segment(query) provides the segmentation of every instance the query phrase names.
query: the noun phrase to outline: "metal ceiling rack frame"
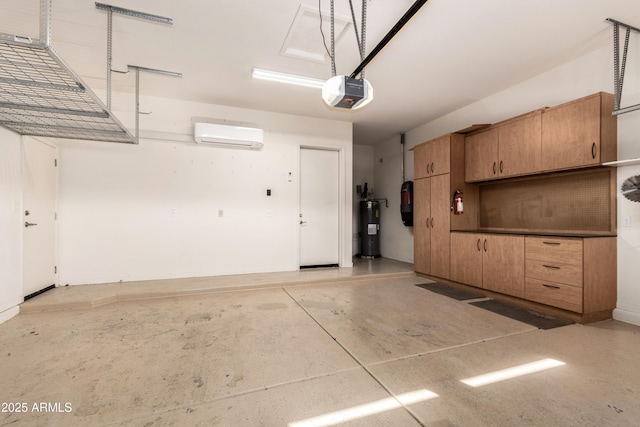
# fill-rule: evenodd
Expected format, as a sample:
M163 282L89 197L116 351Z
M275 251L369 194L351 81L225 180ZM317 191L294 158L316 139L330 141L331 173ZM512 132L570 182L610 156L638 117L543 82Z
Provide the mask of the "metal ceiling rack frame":
M615 94L614 99L614 106L613 115L617 115L633 111L640 109L640 104L638 104L622 108L621 105L621 99L622 95L628 49L631 30L632 31L640 33L640 29L610 18L606 19L613 24L614 40L614 90ZM622 57L620 59L620 49L619 34L620 26L625 27L626 29L625 39Z
M163 70L144 67L133 65L128 65L129 70L133 69L135 72L135 101L136 105L135 130L135 138L139 143L139 118L140 114L151 114L151 112L141 112L140 109L139 93L140 79L140 71L171 76L176 77L182 77L181 73Z
M135 142L139 143L139 118L140 114L151 114L140 112L139 104L139 78L140 71L166 75L177 77L182 77L181 73L133 65L128 65L128 70L124 72L112 69L112 45L113 27L112 25L113 13L121 14L127 16L170 25L174 24L171 18L161 16L119 7L97 2L95 2L96 9L107 11L107 108L111 108L111 84L112 72L127 74L133 69L135 73Z
M40 0L40 34L38 40L10 34L0 33L0 125L22 135L128 143L136 143L135 139L91 90L83 82L52 48L50 38L50 0Z

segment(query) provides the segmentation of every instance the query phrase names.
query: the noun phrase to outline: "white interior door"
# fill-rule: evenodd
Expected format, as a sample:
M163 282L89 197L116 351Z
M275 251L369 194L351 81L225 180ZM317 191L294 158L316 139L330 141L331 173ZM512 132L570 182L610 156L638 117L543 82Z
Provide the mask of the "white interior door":
M56 148L29 137L24 137L22 145L23 149L22 164L23 190L23 260L22 264L23 280L23 296L27 296L55 284L55 211L57 174L56 173Z
M300 188L300 266L339 265L339 151L301 148L300 177L301 181Z

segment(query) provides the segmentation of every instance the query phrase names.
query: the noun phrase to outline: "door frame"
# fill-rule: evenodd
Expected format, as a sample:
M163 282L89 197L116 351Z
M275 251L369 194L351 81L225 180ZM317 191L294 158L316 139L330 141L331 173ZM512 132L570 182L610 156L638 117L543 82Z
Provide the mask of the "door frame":
M352 187L352 150L349 150L342 146L327 144L328 145L300 144L297 151L298 172L298 176L301 177L301 149L308 149L334 151L338 151L338 181L339 185L338 196L338 230L339 234L338 245L338 255L339 267L353 267L353 261L351 256L352 248L352 198L351 191L346 191ZM296 224L296 229L298 245L296 265L299 270L300 268L301 234L299 222L301 195L301 179L298 179L298 188Z
M25 188L24 180L25 144L26 138L30 138L34 141L47 146L53 149L56 160L56 165L54 189L54 198L53 207L56 218L54 221L54 227L53 246L51 249L53 252L53 259L56 267L56 271L53 275L54 281L53 286L59 287L59 272L57 268L58 264L58 236L57 217L58 207L59 185L59 171L58 167L59 157L59 147L54 143L42 138L30 136L22 136L20 145L21 157L21 165L20 167L22 180L21 189L21 199L20 203L21 209L21 227L24 221L25 199L24 194ZM22 227L21 237L20 272L20 289L21 297L24 301L24 297L30 295L34 296L49 288L37 291L31 294L25 295L24 280L25 256L24 258L25 244L24 239L25 227Z

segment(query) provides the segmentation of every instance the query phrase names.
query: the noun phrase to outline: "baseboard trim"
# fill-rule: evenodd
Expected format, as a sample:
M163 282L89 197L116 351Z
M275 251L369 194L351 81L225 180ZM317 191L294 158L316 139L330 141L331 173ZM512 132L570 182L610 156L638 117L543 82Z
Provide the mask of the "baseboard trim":
M11 308L4 311L0 312L0 324L4 323L18 314L20 310L19 306L16 306Z
M613 310L613 318L616 320L636 325L640 326L640 313L628 311L617 308Z

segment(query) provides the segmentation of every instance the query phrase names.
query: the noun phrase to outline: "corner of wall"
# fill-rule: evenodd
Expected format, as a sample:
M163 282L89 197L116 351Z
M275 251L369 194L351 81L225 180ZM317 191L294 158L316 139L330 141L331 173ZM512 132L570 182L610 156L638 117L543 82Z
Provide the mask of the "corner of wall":
M9 320L19 314L19 306L16 306L9 309L0 312L0 324L1 324Z

